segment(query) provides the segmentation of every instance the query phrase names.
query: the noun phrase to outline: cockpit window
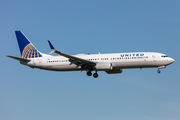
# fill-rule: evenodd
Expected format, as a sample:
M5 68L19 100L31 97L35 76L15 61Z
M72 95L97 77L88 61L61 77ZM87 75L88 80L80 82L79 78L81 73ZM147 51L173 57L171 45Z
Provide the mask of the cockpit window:
M163 55L160 57L169 57L167 55Z

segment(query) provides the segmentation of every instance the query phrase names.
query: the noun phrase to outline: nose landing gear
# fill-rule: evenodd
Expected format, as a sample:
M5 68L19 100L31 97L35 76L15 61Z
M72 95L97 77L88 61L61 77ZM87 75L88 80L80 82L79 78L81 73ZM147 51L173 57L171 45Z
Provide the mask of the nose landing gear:
M159 69L162 69L167 67L165 66L160 66L159 65L158 70L157 73L160 74L161 72Z

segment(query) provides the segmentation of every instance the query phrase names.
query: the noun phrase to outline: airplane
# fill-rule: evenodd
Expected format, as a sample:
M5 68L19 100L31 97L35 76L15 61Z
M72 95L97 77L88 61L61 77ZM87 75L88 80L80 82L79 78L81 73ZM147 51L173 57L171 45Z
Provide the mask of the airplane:
M52 43L48 40L49 45L51 49L51 53L47 54L42 53L35 48L35 47L23 33L22 31L15 31L16 36L18 43L21 55L21 58L7 55L7 57L13 58L14 59L20 61L21 64L28 66L32 68L36 68L45 70L56 71L86 71L87 76L91 76L92 75L92 71L95 71L93 75L94 79L98 77L98 71L104 71L108 74L111 74L122 73L122 70L124 69L141 68L139 69L146 68L158 68L157 73L160 73L160 69L164 68L168 65L172 64L175 60L171 58L164 54L155 52L140 52L124 53L98 54L85 54L69 55L56 50ZM54 56L50 55L53 52L58 54L58 56Z

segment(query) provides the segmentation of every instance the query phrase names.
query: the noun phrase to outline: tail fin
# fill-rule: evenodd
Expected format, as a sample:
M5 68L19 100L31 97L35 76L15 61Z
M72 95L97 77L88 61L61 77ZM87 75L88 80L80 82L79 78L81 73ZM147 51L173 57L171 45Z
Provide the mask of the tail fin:
M33 58L42 57L41 53L37 50L34 46L28 39L21 31L15 31L15 32L17 39L20 51L22 58L26 59L27 58Z

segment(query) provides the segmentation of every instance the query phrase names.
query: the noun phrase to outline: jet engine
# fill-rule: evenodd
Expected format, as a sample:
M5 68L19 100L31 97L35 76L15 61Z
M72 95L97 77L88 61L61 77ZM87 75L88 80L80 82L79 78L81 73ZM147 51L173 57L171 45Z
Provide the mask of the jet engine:
M116 69L116 70L104 71L108 74L113 74L122 73L122 69Z
M112 70L112 68L113 68L111 63L97 63L95 67L96 70Z

